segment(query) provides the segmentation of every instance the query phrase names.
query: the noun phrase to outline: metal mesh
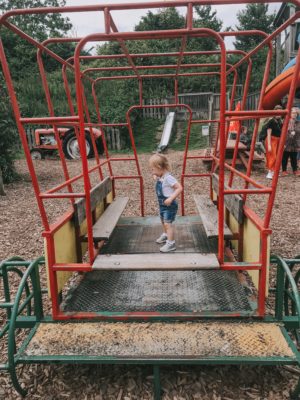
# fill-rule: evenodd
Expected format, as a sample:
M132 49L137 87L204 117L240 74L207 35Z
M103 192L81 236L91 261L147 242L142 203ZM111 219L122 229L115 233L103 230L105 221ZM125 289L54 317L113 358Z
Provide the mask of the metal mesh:
M64 312L139 312L143 311L154 312L216 312L251 311L251 307L246 294L246 288L240 284L234 271L217 271L201 270L199 271L129 271L120 272L114 271L94 271L86 274L76 288L70 291L63 306Z
M160 236L162 230L161 225L153 217L153 222L142 223L142 219L135 218L138 222L130 224L130 219L127 219L116 227L110 240L103 248L101 252L110 254L135 253L155 253L159 252L159 246L155 243L155 239ZM194 218L191 223L186 217L179 217L175 224L177 252L184 252L217 253L217 240L208 240L204 228L202 224Z
M42 323L25 351L25 356L68 355L73 357L78 355L89 356L127 358L179 358L200 359L204 357L258 357L262 362L264 357L284 357L285 363L288 358L296 360L296 356L292 352L278 325L269 323L221 322L216 320L215 322L169 323L163 322L141 323L107 323L103 322L85 323Z

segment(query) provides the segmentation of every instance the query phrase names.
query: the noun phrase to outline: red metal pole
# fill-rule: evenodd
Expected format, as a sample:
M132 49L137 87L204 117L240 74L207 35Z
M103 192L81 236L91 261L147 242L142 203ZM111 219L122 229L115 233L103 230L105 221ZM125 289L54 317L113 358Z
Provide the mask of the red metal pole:
M96 93L96 85L97 81L94 81L92 85L92 94L94 101L97 117L98 121L100 125L100 129L102 136L102 142L105 154L105 156L108 161L109 174L112 179L113 174L112 167L110 162L110 158L107 146L106 138L105 137L105 133L103 127L101 115L100 110L100 105L99 105Z
M40 190L38 180L36 175L27 140L25 131L23 126L21 122L21 116L18 102L16 97L14 88L4 50L1 38L0 41L0 58L2 66L3 73L6 83L8 92L15 117L20 137L23 147L25 156L29 171L32 181L34 191L44 227L45 231L49 229L49 225L47 215L42 201L39 196Z
M249 59L246 76L244 89L243 96L241 104L241 109L243 110L245 109L248 92L250 81L252 70L252 63L251 59ZM238 151L238 145L236 145L234 151L233 161L232 162L232 167L235 168ZM234 172L232 171L231 170L228 185L230 187L232 186L234 177ZM236 139L238 143L240 139L240 130Z
M43 63L41 53L41 49L37 49L37 61L39 69L43 87L47 103L48 110L50 117L55 117L54 109L48 84ZM60 159L64 175L66 181L68 181L70 178L67 165L62 147L62 145L58 130L56 126L57 125L53 125L54 132ZM67 187L69 192L72 193L73 191L71 183ZM71 197L71 205L75 202Z
M297 53L295 68L289 92L288 97L287 107L288 113L285 117L280 138L278 151L276 159L274 175L272 181L272 192L269 199L265 216L264 223L264 227L268 228L270 223L271 215L275 199L276 191L279 175L283 153L288 129L288 126L294 99L295 97L295 92L297 87L297 83L300 72L300 46Z
M74 59L75 75L76 92L77 102L77 110L79 118L80 134L80 146L81 158L83 174L84 186L86 197L86 213L87 225L88 247L88 251L90 263L92 263L94 259L94 251L93 242L92 225L93 225L91 209L90 190L91 186L88 171L88 166L86 150L85 141L85 124L83 104L82 100L83 98L83 91L81 79L80 62L79 57L81 49L81 44L85 41L83 40L77 44L75 51Z

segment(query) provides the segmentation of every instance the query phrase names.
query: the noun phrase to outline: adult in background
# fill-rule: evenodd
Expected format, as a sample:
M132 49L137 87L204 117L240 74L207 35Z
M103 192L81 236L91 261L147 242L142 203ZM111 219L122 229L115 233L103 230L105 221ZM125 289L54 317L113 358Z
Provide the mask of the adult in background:
M266 178L268 179L272 179L274 174L276 160L277 156L280 137L283 123L282 119L280 115L275 116L268 121L266 127L267 132L267 136L265 140L266 156L266 165L268 172ZM276 105L273 110L278 110L282 109L282 106Z
M299 108L293 107L291 111L291 117L289 121L288 130L286 138L282 160L282 176L286 176L290 174L287 170L288 161L290 158L291 167L292 165L293 174L300 177L300 171L298 171L297 160L297 154L300 149L300 122L297 118L299 114Z

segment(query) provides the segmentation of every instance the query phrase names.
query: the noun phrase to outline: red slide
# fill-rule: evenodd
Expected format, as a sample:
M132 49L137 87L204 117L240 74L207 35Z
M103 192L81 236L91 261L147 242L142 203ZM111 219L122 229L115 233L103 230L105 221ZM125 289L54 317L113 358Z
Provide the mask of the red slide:
M275 105L280 103L280 101L289 91L295 66L293 66L279 75L267 86L264 97L263 102L263 109L273 109ZM298 80L298 84L300 87L300 74Z

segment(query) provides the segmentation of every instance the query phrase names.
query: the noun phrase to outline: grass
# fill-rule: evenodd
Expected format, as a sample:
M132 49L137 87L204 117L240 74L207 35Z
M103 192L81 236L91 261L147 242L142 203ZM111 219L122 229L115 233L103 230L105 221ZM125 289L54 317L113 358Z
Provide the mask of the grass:
M193 124L191 127L189 146L189 149L196 149L208 147L209 136L202 136L202 129L201 125L197 124L197 125ZM177 122L177 134L175 133L172 138L168 147L174 150L184 150L185 146L187 130L187 122Z
M135 142L138 153L147 153L155 151L157 149L163 129L164 124L164 120L144 119L140 119L135 125L134 132ZM170 141L169 148L175 150L182 151L185 149L185 145L187 130L187 120L182 122L177 122L172 136ZM189 149L196 149L208 147L209 136L202 137L202 129L201 125L194 125L191 126L191 132L190 136ZM159 130L161 133L157 134Z
M157 134L159 130L163 131L164 120L146 119L141 119L136 122L133 130L134 134L135 142L138 153L147 153L155 151L160 141L157 138Z

